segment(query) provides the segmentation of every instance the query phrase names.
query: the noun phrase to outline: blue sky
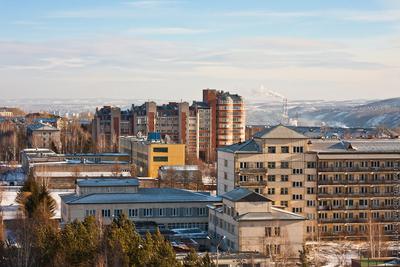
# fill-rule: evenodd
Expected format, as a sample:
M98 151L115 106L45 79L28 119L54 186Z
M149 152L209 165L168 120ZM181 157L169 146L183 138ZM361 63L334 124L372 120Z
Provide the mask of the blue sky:
M191 99L200 97L202 88L217 88L240 93L250 100L267 97L258 89L262 84L266 88L282 93L292 99L336 99L397 97L400 83L400 0L344 0L328 1L324 0L234 1L128 1L95 1L89 0L81 1L34 1L0 0L0 97L9 98L61 97L66 98L94 97L174 99Z

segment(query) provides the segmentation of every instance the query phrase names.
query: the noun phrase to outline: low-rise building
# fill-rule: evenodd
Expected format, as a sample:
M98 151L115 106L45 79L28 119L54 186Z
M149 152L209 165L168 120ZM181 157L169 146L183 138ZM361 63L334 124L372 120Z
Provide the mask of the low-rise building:
M207 206L222 200L218 197L214 197L202 192L193 192L181 189L161 188L140 188L139 183L137 179L99 179L81 179L77 180L76 193L61 196L61 206L62 222L69 222L75 220L81 220L90 215L94 216L106 224L110 223L114 217L119 217L123 212L130 219L136 223L151 222L156 223L160 229L189 228L199 228L204 230L208 230L208 210Z
M61 148L60 130L50 125L45 124L41 123L35 123L37 124L32 124L27 127L27 131L28 143L29 147L36 148L47 148L54 149L59 151Z
M304 242L304 224L305 218L297 214L272 206L272 201L264 196L245 188L238 188L222 195L222 204L209 205L209 232L215 243L220 243L221 249L236 252L258 252L268 257L276 257L297 258Z
M159 173L158 173L161 166L181 165L185 165L185 144L175 144L167 143L158 138L154 139L137 137L133 136L129 136L127 137L120 137L120 152L129 154L131 158L131 162L137 166L137 175L141 176L157 178Z

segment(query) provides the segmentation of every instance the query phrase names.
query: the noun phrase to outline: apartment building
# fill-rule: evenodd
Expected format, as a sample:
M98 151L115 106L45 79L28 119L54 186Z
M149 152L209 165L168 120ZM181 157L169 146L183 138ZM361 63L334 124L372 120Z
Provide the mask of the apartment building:
M331 141L311 140L310 149L317 154L318 185L317 192L317 201L319 235L321 239L368 239L374 242L380 239L393 239L396 235L396 226L400 221L399 217L400 207L400 140L369 140Z
M400 148L400 140L354 140L348 141L315 139L309 138L291 128L280 125L262 130L247 141L218 149L218 193L222 194L238 187L245 187L265 195L273 201L275 205L285 206L287 210L303 215L308 219L305 224L308 239L324 238L328 239L349 238L359 239L367 237L373 227L375 232L382 236L390 237L393 233L396 216L395 205L398 201L399 196L395 196L399 186Z
M142 176L156 178L158 177L158 173L161 166L181 165L185 165L185 144L172 144L161 141L159 134L157 138L154 139L150 138L139 138L134 136L120 137L120 143L119 148L121 153L126 153L130 155L131 160L137 167L137 175ZM150 133L150 137L154 134Z
M62 222L70 222L76 220L82 220L87 216L94 216L106 224L110 223L112 219L119 216L123 213L127 215L129 219L135 222L149 222L156 223L160 229L187 228L199 228L208 231L208 210L207 206L222 200L218 197L214 197L206 194L179 189L165 188L141 188L137 179L99 179L81 179L77 181L76 193L61 196L61 208Z
M93 137L95 141L101 149L100 151L111 151L118 149L118 137L131 135L142 136L146 136L151 132L157 132L170 143L181 143L186 145L186 153L190 155L208 162L216 161L216 147L227 145L245 140L245 113L243 100L241 96L213 89L205 89L203 92L203 101L194 101L191 106L186 102L169 102L168 104L158 105L154 102L147 102L139 106L132 105L131 109L124 111L117 108L107 106L96 110L93 122Z
M92 123L92 137L97 146L97 151L102 152L114 152L118 151L118 139L121 133L129 135L131 132L129 125L130 125L130 116L125 112L121 112L121 109L117 107L105 106L99 109L97 107Z
M52 126L45 124L41 123L32 124L27 126L27 130L28 146L31 148L47 148L60 151L61 147L60 130Z
M210 235L216 242L223 241L221 248L227 250L234 252L245 252L247 251L258 252L271 258L282 256L284 253L287 258L298 258L298 251L302 250L302 246L304 242L304 224L305 218L297 214L278 208L272 206L272 201L266 197L251 190L244 188L237 188L221 196L222 202L209 206L209 231Z

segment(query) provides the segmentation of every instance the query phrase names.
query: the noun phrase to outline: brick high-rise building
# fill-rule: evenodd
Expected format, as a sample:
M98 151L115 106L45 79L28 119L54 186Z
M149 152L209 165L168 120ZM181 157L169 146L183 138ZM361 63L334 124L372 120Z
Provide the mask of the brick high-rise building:
M119 108L106 106L96 111L95 117L93 121L93 137L96 143L103 148L101 151L114 150L118 147L118 136L137 135L146 136L151 132L157 132L161 134L162 138L171 143L181 143L186 145L186 152L189 156L194 156L208 162L215 161L216 155L216 148L245 140L245 113L243 100L241 96L213 89L205 89L203 92L203 101L194 101L192 105L186 102L171 102L167 104L158 105L154 102L147 102L139 106L132 105L131 110L121 111Z
M209 105L211 109L211 117L212 133L213 137L212 144L213 149L243 141L245 140L245 112L243 98L236 94L230 94L229 92L219 91L212 89L205 89L203 92L203 101Z

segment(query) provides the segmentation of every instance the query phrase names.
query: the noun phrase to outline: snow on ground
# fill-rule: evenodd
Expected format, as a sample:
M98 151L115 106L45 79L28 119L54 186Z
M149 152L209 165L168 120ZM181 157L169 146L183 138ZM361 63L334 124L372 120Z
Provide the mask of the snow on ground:
M16 196L18 191L20 187L16 187L16 186L11 187L5 186L7 187L2 187L3 191L0 193L2 194L1 201L1 209L3 213L3 219L8 220L8 219L12 219L16 217L18 209L18 205L15 201ZM72 193L75 191L73 190L50 190L51 194L51 195L55 200L57 204L56 214L55 214L54 218L61 218L61 200L60 195Z

